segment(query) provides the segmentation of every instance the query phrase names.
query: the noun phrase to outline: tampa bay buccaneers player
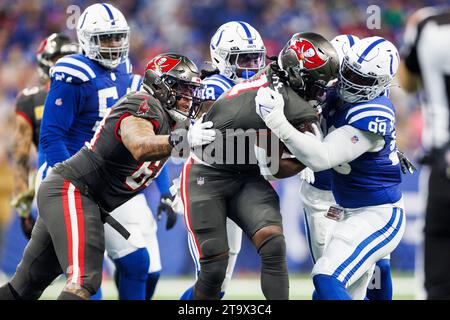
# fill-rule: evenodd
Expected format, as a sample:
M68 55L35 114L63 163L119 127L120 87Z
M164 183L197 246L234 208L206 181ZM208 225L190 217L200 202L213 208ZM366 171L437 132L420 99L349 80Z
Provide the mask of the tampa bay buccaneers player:
M78 53L78 46L74 43L72 43L69 37L60 33L53 33L41 42L37 51L36 56L38 64L38 71L41 83L39 86L24 89L18 97L16 103L16 108L13 157L14 185L14 192L15 196L12 202L13 207L15 207L20 217L22 230L28 239L31 237L31 231L35 222L30 212L35 193L34 185L29 186L29 176L30 172L29 159L32 144L37 150L39 145L39 135L41 122L45 100L47 96L50 82L49 75L50 69L58 59L65 55Z
M81 300L90 298L100 288L104 247L104 235L103 220L108 222L125 237L132 241L132 236L107 213L124 203L152 182L174 150L177 155L179 146L188 143L191 148L214 141L214 131L209 129L213 123L198 121L186 131L175 130L176 124L195 116L201 101L195 94L202 85L196 65L187 57L176 54L162 54L151 60L147 66L141 91L127 94L110 110L99 126L92 140L71 158L57 165L41 184L38 193L39 216L21 262L11 281L0 288L0 299L37 299L48 285L61 273L65 273L68 281L57 299Z
M194 239L196 254L200 259L200 271L193 290L193 299L219 299L221 287L226 273L229 249L227 240L226 219L230 218L242 229L255 246L261 259L261 285L264 296L268 299L289 299L289 288L286 257L286 249L278 197L272 186L261 176L255 153L255 143L262 147L266 147L272 161L272 168L278 179L296 174L305 167L293 158L279 159L284 146L278 147L279 141L266 137L274 137L255 112L255 99L258 89L263 87L279 88L285 102L288 121L297 129L303 131L311 131L311 123L317 121L316 110L303 98L312 97L317 100L316 95L322 91L322 86L338 76L339 61L336 51L329 42L320 35L311 33L302 37L309 36L316 45L309 42L289 41L279 55L277 61L272 63L249 80L237 84L221 96L206 114L205 120L212 121L217 132L215 142L209 145L194 149L183 168L180 185L186 223L190 237ZM311 69L308 73L304 69Z

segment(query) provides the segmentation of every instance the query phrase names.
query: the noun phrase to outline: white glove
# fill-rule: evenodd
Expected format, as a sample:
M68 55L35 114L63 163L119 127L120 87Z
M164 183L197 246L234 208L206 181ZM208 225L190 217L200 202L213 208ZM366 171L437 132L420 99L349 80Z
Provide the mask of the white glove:
M189 144L191 148L208 144L214 141L216 133L214 129L209 129L213 127L213 122L209 121L203 123L203 115L201 118L190 125L188 131L187 136Z
M255 98L256 108L256 113L266 122L267 116L275 114L283 114L284 100L282 95L276 91L268 87L262 87L258 89L257 94Z
M263 120L268 128L283 141L283 137L281 134L281 129L287 126L289 127L290 125L286 118L284 114L284 99L282 95L278 92L268 87L261 87L258 91L255 100L256 108L256 112Z
M180 178L178 178L173 180L173 184L172 185L169 189L171 194L174 198L171 204L171 206L175 213L180 214L178 215L183 215L184 209L181 197Z
M314 173L310 168L306 167L306 168L302 170L299 174L300 175L300 179L305 181L306 182L310 184L312 184L315 182L315 178Z

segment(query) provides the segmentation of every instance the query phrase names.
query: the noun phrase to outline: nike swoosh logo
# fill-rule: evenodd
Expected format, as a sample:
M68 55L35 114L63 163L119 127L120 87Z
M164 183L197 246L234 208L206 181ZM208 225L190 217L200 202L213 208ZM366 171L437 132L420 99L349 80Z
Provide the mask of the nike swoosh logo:
M272 110L274 109L272 108L261 105L259 105L260 113L264 119Z
M384 122L388 119L379 119L377 116L375 119L376 122Z

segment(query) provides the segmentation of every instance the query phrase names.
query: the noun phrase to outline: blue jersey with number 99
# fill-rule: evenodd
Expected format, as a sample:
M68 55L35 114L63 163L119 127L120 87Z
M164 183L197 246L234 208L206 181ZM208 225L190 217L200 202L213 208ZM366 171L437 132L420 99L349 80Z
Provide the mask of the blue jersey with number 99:
M328 115L327 120L328 132L348 124L362 131L367 131L383 137L384 142L374 149L363 154L354 160L333 168L332 173L332 191L337 203L346 208L353 208L378 205L397 202L402 196L400 187L401 179L401 170L397 153L395 123L395 109L388 97L381 96L368 102L347 104L336 109L334 114ZM353 136L354 143L358 142L358 136Z

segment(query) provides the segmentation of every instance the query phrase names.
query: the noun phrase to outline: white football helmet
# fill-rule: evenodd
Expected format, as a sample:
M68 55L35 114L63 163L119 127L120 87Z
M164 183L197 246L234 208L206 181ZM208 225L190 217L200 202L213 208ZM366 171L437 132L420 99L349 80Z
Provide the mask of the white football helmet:
M337 52L338 54L340 66L342 63L343 59L349 48L353 46L355 44L361 40L356 36L348 34L342 34L344 35L339 35L335 37L330 41L333 46Z
M221 74L233 80L241 78L248 79L260 70L265 67L266 48L260 35L257 30L247 23L240 21L231 21L220 26L212 38L210 44L210 51L213 66L218 69Z
M78 21L77 28L77 35L80 46L85 55L89 58L98 62L105 67L110 69L115 68L121 63L125 61L128 57L129 47L129 27L125 18L121 12L112 5L104 3L98 3L90 6L84 10Z
M388 88L398 69L400 59L396 47L389 41L383 38L375 36L362 39L348 50L345 55L340 69L339 86L339 94L344 101L351 103L369 101L379 96Z

